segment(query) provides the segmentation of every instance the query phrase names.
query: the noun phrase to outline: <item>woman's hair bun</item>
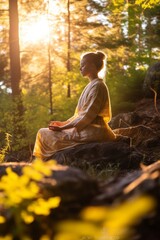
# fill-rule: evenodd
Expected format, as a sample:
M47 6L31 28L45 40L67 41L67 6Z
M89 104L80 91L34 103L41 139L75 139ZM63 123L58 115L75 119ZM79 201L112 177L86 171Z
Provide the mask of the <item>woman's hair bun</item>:
M106 57L105 53L101 52L102 51L98 51L96 52L97 56L99 56L100 59L104 60Z
M96 67L98 72L103 68L106 63L105 62L107 58L107 57L104 52L100 51L96 51L98 52L88 52L82 55L81 59L85 58L85 59L91 63L94 63Z

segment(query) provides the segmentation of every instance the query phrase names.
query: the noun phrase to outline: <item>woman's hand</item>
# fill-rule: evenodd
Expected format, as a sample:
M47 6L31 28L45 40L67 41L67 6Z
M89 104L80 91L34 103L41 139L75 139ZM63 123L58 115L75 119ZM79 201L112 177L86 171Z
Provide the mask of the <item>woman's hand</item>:
M65 124L63 122L59 121L51 121L49 125L50 126L63 126Z
M63 126L63 122L57 121L51 121L49 125L49 129L53 131L61 131L62 130L61 127Z
M49 129L53 131L61 131L62 130L61 126L52 125L54 126L50 125L49 124Z
M57 131L61 131L67 129L73 128L73 124L68 121L64 122L56 121L52 121L51 123L50 121L49 128L50 130Z

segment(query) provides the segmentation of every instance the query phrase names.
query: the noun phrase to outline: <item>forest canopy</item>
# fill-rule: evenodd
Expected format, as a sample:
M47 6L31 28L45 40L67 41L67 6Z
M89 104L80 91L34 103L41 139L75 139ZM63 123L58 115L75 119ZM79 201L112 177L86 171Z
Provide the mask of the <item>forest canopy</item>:
M107 66L105 80L109 88L110 92L113 114L114 115L120 112L129 111L134 107L135 102L143 96L142 87L145 75L147 70L150 65L158 61L160 57L160 7L159 0L81 0L77 1L73 0L39 0L35 1L25 0L2 0L0 4L0 103L0 134L1 142L0 149L9 144L14 152L26 146L31 151L35 138L36 133L39 128L47 126L50 120L65 120L73 114L78 98L82 90L87 83L87 79L83 79L79 72L79 61L81 54L87 51L103 50L107 55Z

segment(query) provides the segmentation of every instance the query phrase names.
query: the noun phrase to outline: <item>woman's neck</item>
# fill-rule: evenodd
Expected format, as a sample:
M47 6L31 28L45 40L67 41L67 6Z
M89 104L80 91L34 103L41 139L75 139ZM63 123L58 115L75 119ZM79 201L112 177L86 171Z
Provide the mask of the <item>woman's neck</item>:
M96 75L92 75L88 76L89 80L92 81L93 81L93 80L98 78L98 77L97 73Z

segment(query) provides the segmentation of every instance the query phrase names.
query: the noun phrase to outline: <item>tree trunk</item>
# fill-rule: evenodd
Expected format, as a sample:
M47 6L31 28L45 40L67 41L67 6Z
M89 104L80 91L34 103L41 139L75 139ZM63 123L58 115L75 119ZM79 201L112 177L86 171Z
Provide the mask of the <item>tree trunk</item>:
M48 74L49 88L49 94L50 108L50 113L52 116L53 112L53 107L52 92L52 71L51 56L50 42L50 38L49 40L48 47Z
M70 50L71 46L70 31L70 0L68 0L67 3L67 22L68 26L67 39L67 44L68 42L67 47L67 71L69 72L71 71L70 58ZM67 92L67 97L70 98L71 96L71 87L69 82L68 81Z
M21 94L20 84L21 76L20 56L19 37L19 30L18 9L18 5L17 0L9 0L9 21L10 27L9 32L9 36L10 58L10 75L12 94L13 101L12 114L13 118L12 135L13 136L12 143L12 150L16 149L17 150L23 147L24 144L22 143L26 136L25 126L24 123L23 119L24 109Z
M11 80L12 96L15 97L20 95L20 82L21 76L20 59L19 40L19 32L18 11L17 0L9 0L9 22L10 26L9 35L10 56L10 68Z

